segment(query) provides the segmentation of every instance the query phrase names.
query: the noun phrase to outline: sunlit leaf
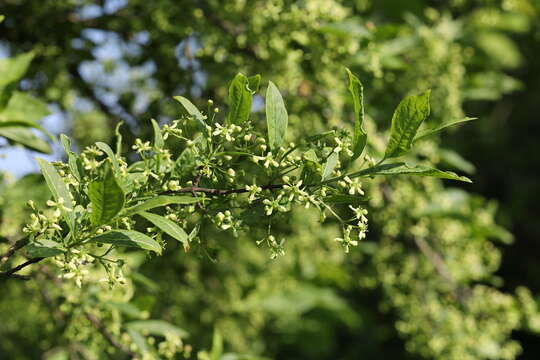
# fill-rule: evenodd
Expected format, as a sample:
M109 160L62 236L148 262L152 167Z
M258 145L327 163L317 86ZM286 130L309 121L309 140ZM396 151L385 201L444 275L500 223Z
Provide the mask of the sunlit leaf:
M348 87L353 99L355 118L353 141L352 147L353 155L351 160L354 160L361 155L367 142L367 134L363 128L364 116L363 93L363 86L357 77L347 68L346 69L349 80L349 87Z
M392 120L390 138L385 153L384 159L398 157L408 152L412 147L415 136L420 126L430 113L429 99L430 91L427 91L422 94L409 96L402 100L396 109L393 116Z
M120 174L119 162L115 154L108 144L101 142L96 142L96 146L101 150L106 153L106 154L110 160L114 170L114 172L116 175Z
M174 335L182 338L187 337L188 333L184 330L176 326L165 321L159 320L138 320L136 321L132 321L125 324L127 329L132 329L150 334L159 336Z
M94 226L98 226L107 223L117 215L123 208L125 200L125 196L123 191L116 179L114 174L108 166L103 179L97 180L90 183L88 187L88 196L90 199L92 206L91 221Z
M196 197L188 196L160 195L147 200L146 200L140 204L125 209L124 215L131 215L143 211L149 210L155 208L173 204L193 204L202 200Z
M112 244L116 246L120 246L131 247L154 251L160 255L162 251L160 244L148 236L142 233L136 231L130 230L112 230L92 238L91 241L94 241L100 243Z
M151 119L151 121L154 133L154 146L156 149L160 149L164 147L164 140L159 125L156 121L155 119Z
M452 172L448 171L444 171L434 168L422 165L411 166L404 163L396 163L394 164L385 164L377 166L371 169L368 175L398 175L403 174L412 175L433 177L454 180L466 182L473 182L466 177L458 175Z
M11 83L19 80L23 77L27 70L34 56L32 52L21 54L14 57L0 59L0 88L1 88Z
M170 236L182 243L185 251L189 249L188 235L181 227L172 221L162 216L146 212L138 212L139 215L143 217L149 221L161 230Z
M64 207L72 210L72 197L68 187L64 182L53 165L48 162L48 161L38 158L37 161L40 167L41 171L50 190L54 198L58 202L62 199Z
M193 103L184 97L182 96L175 96L174 99L180 102L189 115L193 116L198 122L201 127L204 128L206 124L205 123L205 118L202 114Z
M45 239L41 240L28 244L25 248L26 253L30 258L45 257L52 257L61 254L66 251L61 248L61 244L51 240Z
M15 126L7 126L3 127L0 123L0 136L8 139L14 142L24 146L30 149L35 150L42 153L49 154L52 152L50 145L44 140L39 137L33 132L31 128L27 127Z
M333 172L339 160L339 154L335 152L332 152L332 153L328 158L323 168L322 180L324 181L325 180L329 178Z
M413 141L414 143L425 138L433 135L447 128L460 124L474 120L478 119L476 118L471 118L467 117L463 119L446 122L434 128L430 129L426 129L419 132L418 133L415 137Z
M266 115L268 130L269 145L271 149L277 149L283 143L288 123L288 116L283 99L279 91L272 81L270 81L266 94Z
M252 99L252 92L249 87L249 79L244 75L239 72L232 81L229 87L228 103L229 107L229 112L227 118L228 123L235 124L242 124L248 120L251 111Z

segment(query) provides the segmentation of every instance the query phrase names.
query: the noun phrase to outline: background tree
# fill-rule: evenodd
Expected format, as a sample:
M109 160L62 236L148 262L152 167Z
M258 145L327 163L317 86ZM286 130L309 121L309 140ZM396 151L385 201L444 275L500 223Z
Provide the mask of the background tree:
M537 292L530 240L535 238L534 207L527 206L537 190L529 169L535 144L500 128L507 118L524 127L523 136L529 136L530 110L534 105L534 56L538 41L538 4L526 1L456 1L445 3L412 0L398 4L388 1L230 1L156 1L54 2L9 0L0 5L0 13L7 15L1 34L6 51L13 55L32 50L37 54L29 75L20 85L58 108L80 149L97 141L112 142L115 126L122 119L124 144L152 136L151 117L166 125L182 111L171 95L183 94L204 109L209 98L223 109L230 80L239 71L273 80L283 92L289 113L288 141L335 126L352 128L353 108L346 93L344 65L360 76L366 88L368 147L375 154L383 155L386 137L381 135L389 124L392 112L402 96L432 88L430 126L463 118L465 112L480 119L441 143L436 137L421 142L407 160L423 161L464 172L475 172L472 190L503 200L502 223L516 230L517 240L500 271L501 249L513 237L495 222L496 208L492 202L432 179L418 178L377 179L365 185L372 219L368 238L346 256L329 240L337 236L336 226L326 225L313 234L316 214L300 212L278 227L286 242L286 256L272 262L250 237L231 241L230 236L204 229L200 237L207 240L206 254L202 258L170 252L153 261L131 260L141 270L134 273L133 284L111 296L98 287L94 296L107 330L116 335L128 319L150 315L187 329L194 349L209 348L214 328L224 335L227 349L277 358L351 358L379 356L449 358L514 358L521 350L516 340L524 340L524 356L535 356L535 338L516 331L538 329L535 304L528 290L516 286L527 285ZM1 306L7 315L0 347L12 358L36 357L50 349L49 356L65 351L82 354L79 343L92 350L103 349L107 339L71 306L78 300L63 297L76 285L62 282L62 289L43 289L40 282L5 283ZM14 190L28 187L32 175L4 187L3 232L8 235L6 245L19 237L25 217L8 215L22 210L29 194ZM254 117L263 112L262 97L253 97ZM64 307L64 315L46 312L47 305ZM52 325L51 319L65 317L64 326ZM43 303L23 295L42 293ZM37 272L38 280L47 278L47 270Z

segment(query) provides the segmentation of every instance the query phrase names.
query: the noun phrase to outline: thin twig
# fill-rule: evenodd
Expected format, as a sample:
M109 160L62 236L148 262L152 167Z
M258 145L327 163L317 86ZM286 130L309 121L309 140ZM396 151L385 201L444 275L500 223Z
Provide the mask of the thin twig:
M10 257L18 250L23 247L29 242L28 238L24 238L15 242L8 250L5 254L0 257L0 265L2 265L7 262Z
M33 258L11 269L4 272L0 272L0 277L4 277L22 279L27 281L28 277L19 275L15 275L15 273L32 264L39 262L44 259L43 257L39 257L37 258Z
M435 268L438 274L443 278L454 286L457 284L454 279L451 275L444 261L440 255L432 249L428 243L422 238L418 237L414 237L415 243L420 250L426 257Z
M220 189L206 188L195 186L182 188L178 190L165 192L164 194L185 193L205 193L211 195L222 196L226 195L235 194L245 193L250 190L244 189ZM268 190L279 189L283 188L285 184L270 184L272 185L267 185L260 187L264 190Z
M98 318L88 312L85 312L85 316L102 335L112 346L128 355L132 359L135 355L128 347L118 341L106 328L101 322Z

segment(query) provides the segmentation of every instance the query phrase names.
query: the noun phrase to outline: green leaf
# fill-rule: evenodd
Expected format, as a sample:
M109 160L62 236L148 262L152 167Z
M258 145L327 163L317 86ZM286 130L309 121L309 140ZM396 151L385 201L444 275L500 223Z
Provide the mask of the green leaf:
M251 112L252 98L252 92L249 87L249 81L247 77L240 73L238 73L232 81L229 87L228 101L229 111L227 118L227 123L240 125L247 121Z
M140 331L130 328L128 328L127 331L133 342L137 347L138 351L144 354L148 353L149 351L148 345L145 338L144 337L141 333Z
M334 170L337 165L339 158L339 154L335 152L332 152L332 153L328 158L323 168L322 180L324 181L325 180L330 177Z
M212 343L212 347L210 355L210 360L220 360L223 354L223 338L220 332L216 329L214 331Z
M154 147L157 149L162 149L164 146L164 140L159 125L156 121L155 119L151 119L153 129L154 133Z
M162 216L146 212L139 212L138 214L146 219L167 234L182 243L185 251L187 252L189 249L188 235L186 233L182 228L172 221Z
M47 104L41 100L35 97L25 93L14 91L5 108L0 113L0 121L21 121L27 123L35 123L44 117L50 114Z
M338 194L336 195L332 195L324 197L324 202L328 204L347 204L356 205L368 203L366 202L369 200L364 197L354 195Z
M127 329L131 329L145 333L158 336L175 335L179 337L184 338L188 336L188 333L184 330L176 326L165 321L159 320L139 320L135 321L132 321L125 324Z
M71 151L71 139L64 134L60 134L60 139L66 154L68 158L68 165L73 176L79 181L82 179L82 173L84 170L76 154Z
M115 128L116 142L116 156L121 156L122 150L122 142L123 138L120 132L120 128L123 124L123 121L119 121Z
M306 142L314 142L324 138L331 135L335 135L335 131L334 130L330 130L325 132L309 136L306 140L308 141Z
M123 208L125 200L125 196L123 191L111 170L110 167L107 167L104 178L100 180L91 182L88 187L88 196L90 199L92 206L91 221L94 226L98 226L107 223L115 217Z
M248 86L250 90L251 90L253 94L257 92L259 89L261 78L262 77L258 74L248 78Z
M363 128L364 115L363 94L363 87L359 79L347 68L346 69L349 80L349 86L348 88L352 96L353 100L355 117L355 121L352 147L353 155L351 159L353 161L361 155L367 143L367 134Z
M14 142L36 151L47 154L51 154L52 150L49 144L45 141L36 135L31 129L27 127L15 126L5 126L7 127L0 126L0 136L4 137Z
M0 15L0 23L2 23L5 18L5 16L4 15Z
M420 165L411 166L404 163L396 163L394 164L388 164L380 165L370 169L373 170L368 174L373 175L394 175L405 174L412 175L433 177L454 180L466 182L471 183L472 181L468 178L463 176L459 176L452 172L448 171L444 171L426 166Z
M179 96L175 96L174 99L180 102L189 115L193 116L199 123L204 129L205 125L204 117L200 111L196 108L196 106L187 99L185 97Z
M464 172L468 174L473 174L476 170L475 165L465 159L459 154L454 151L450 150L443 149L439 149L439 154L441 162L453 168Z
M40 167L41 171L50 190L55 200L58 202L61 197L65 208L72 209L72 197L68 187L64 182L54 167L48 161L38 158L37 161Z
M418 95L409 96L402 100L396 109L393 116L392 121L390 138L385 153L384 159L397 157L407 153L412 147L415 135L419 127L429 114L430 110L429 101L430 91L427 91L422 94Z
M115 154L108 144L101 142L96 142L96 146L101 150L106 153L111 162L112 166L113 166L114 172L117 175L121 174L120 173L119 163L117 158Z
M66 250L61 249L61 244L57 242L47 239L43 239L29 244L25 247L25 251L30 258L45 257L52 257L61 254Z
M145 315L143 311L141 311L138 307L133 304L128 302L106 301L105 304L113 309L115 309L126 315L127 315L133 318L137 318L141 319L145 317L144 315Z
M202 200L199 198L188 196L174 196L161 195L149 199L140 204L125 209L124 215L127 216L143 211L172 204L193 204Z
M429 129L424 130L419 132L416 136L413 141L415 143L418 141L435 134L442 130L455 125L474 120L478 119L476 118L471 118L467 117L463 119L446 122L435 128Z
M312 162L316 164L319 164L319 160L317 155L314 149L310 149L308 150L302 154L302 157L306 160Z
M26 72L34 56L33 52L29 52L10 58L0 59L0 88L17 81L21 79Z
M268 132L269 145L271 149L277 149L283 142L287 128L288 116L283 99L279 91L273 82L270 81L266 94L266 113Z
M90 240L100 243L113 244L111 245L120 246L131 247L154 251L160 255L162 251L160 244L148 236L142 233L136 231L130 230L119 230L113 230L94 237Z

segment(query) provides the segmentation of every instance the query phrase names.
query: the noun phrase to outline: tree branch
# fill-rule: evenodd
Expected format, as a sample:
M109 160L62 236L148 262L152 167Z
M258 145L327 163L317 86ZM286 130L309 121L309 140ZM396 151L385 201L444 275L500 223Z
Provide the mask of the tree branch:
M106 328L101 322L98 318L88 312L85 312L85 316L112 346L126 354L132 359L135 355L128 347L118 341Z
M0 277L9 278L15 278L23 280L28 280L29 278L28 276L24 276L15 274L15 273L32 264L39 262L44 259L43 257L39 257L37 258L33 258L9 270L4 272L0 272Z
M452 277L441 256L431 248L429 244L423 239L418 237L414 237L415 243L420 250L426 257L435 268L438 274L443 278L454 286L456 285L454 278Z
M5 254L0 257L0 265L2 265L7 262L10 257L18 250L28 244L29 241L28 238L24 238L17 241L11 246Z
M178 190L172 191L167 191L162 194L188 193L205 193L211 195L221 196L233 194L245 193L249 191L246 189L217 189L207 188L195 186L188 187L182 188ZM285 184L273 184L269 185L260 187L264 190L282 189Z
M431 247L424 239L417 237L414 238L415 243L420 250L426 257L430 263L434 266L438 274L446 281L452 286L452 291L457 300L462 304L466 303L467 299L470 297L472 290L468 287L466 285L462 286L457 283L450 273L441 255L431 248Z

